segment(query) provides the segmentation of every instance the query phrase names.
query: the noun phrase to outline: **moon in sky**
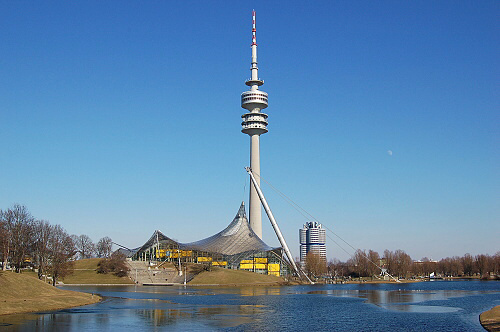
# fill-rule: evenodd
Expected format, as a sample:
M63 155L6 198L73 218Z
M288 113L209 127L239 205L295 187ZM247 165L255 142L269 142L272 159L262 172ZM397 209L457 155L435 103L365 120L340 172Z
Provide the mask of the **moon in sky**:
M391 156L393 155L393 151L392 150L388 150L387 153L390 157Z

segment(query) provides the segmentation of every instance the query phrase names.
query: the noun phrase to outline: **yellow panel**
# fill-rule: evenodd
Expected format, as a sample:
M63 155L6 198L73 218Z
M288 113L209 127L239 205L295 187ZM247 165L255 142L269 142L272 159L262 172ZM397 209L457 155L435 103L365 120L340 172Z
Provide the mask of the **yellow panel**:
M215 266L226 266L227 264L227 262L225 261L217 261L219 262L215 261L217 262L212 262L212 265Z
M279 273L280 269L280 264L268 264L268 271L272 271L276 272L277 270Z
M197 260L199 262L210 262L212 261L212 257L198 257Z
M280 272L276 272L270 271L268 269L268 275L278 276L279 277L280 276Z
M252 264L253 262L253 260L241 260L241 262L239 263L244 264Z
M267 263L268 261L268 259L266 258L254 258L254 261L257 263Z
M253 269L253 264L240 264L240 269Z
M267 269L267 264L260 264L256 263L258 264L254 264L256 269Z

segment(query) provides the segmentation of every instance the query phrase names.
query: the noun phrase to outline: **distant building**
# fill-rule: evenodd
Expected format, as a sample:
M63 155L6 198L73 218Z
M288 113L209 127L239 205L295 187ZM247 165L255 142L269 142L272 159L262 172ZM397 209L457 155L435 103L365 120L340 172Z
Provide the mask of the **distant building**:
M306 222L301 230L299 228L300 254L300 259L303 266L305 265L306 255L310 252L317 254L326 262L326 231L319 222Z

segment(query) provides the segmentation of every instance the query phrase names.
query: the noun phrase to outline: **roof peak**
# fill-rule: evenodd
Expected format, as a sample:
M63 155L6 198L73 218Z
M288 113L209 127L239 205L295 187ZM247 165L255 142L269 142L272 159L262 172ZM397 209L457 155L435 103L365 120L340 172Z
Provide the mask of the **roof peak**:
M246 213L244 201L241 204L239 209L235 218L242 218L246 219Z

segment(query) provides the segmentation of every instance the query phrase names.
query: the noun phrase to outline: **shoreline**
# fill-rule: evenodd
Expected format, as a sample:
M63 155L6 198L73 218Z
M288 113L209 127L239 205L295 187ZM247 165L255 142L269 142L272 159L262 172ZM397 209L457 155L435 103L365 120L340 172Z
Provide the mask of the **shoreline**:
M125 283L117 284L101 284L97 283L85 284L68 284L64 283L66 284L58 284L56 287L73 286L135 286L136 284Z
M347 281L342 284L394 284L413 283L424 282L427 280L400 280L399 282L392 280L372 280L368 281Z
M491 309L484 312L480 314L479 318L481 326L488 331L500 331L500 305L497 305Z
M61 310L100 302L102 299L99 295L67 290L63 290L45 283L45 282L31 276L8 271L9 272L2 271L0 274L0 287L2 291L0 295L0 316Z
M0 317L3 317L11 315L27 314L56 311L78 307L97 303L101 301L102 297L94 294L89 301L75 301L74 303L61 305L58 304L54 305L46 304L36 308L24 307L27 305L25 303L26 299L19 299L16 301L6 301L3 303L12 304L10 305L20 303L16 306L20 310L9 310L5 313L0 305ZM64 300L69 297L64 296L55 296L50 300ZM74 293L80 293L79 291Z
M279 283L235 283L215 284L189 284L189 283L185 285L187 286L194 287L245 287L266 286L280 286L278 287L285 286L293 285L295 284Z
M162 286L166 287L179 286L204 287L204 286L211 287L233 287L256 286L278 286L303 285L310 285L306 282L290 281L284 281L282 282L266 282L244 283L237 283L233 282L223 283L192 283L188 282L185 286L183 283L155 284L131 284L127 283L115 284L101 284L97 283L87 284L58 284L57 287L62 287L69 286L73 287L98 286L150 286ZM416 280L401 280L397 282L393 280L373 280L361 281L355 280L333 283L315 282L314 285L324 285L328 284L332 285L353 284L404 284L426 282L433 281L428 279L420 279ZM456 279L439 279L443 281L457 281L463 278L458 278Z

